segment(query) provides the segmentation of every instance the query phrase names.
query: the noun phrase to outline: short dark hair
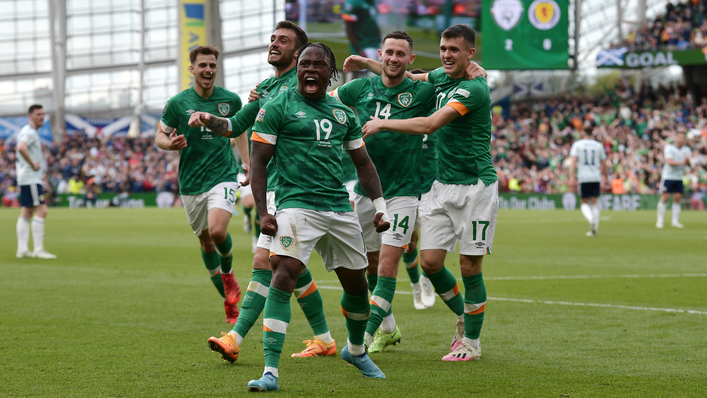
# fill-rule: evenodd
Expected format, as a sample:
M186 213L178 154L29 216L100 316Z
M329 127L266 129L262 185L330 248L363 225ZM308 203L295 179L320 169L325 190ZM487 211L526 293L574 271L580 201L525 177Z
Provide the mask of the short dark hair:
M338 77L338 74L335 57L333 52L331 48L324 43L316 42L309 42L302 47L297 56L296 65L299 66L299 60L300 56L304 53L305 49L312 47L320 48L324 51L326 55L326 59L329 63L331 67L331 77L336 81ZM331 85L331 78L328 84Z
M38 104L34 104L29 107L28 114L32 114L36 109L43 109L43 106Z
M397 39L406 40L409 44L411 51L413 47L413 40L411 36L406 32L402 31L393 31L387 34L386 34L382 41L383 45L387 39Z
M463 24L457 24L449 27L443 32L441 36L446 39L450 39L455 38L462 37L466 43L470 48L475 48L475 44L476 34L474 30L468 26Z
M284 20L277 23L275 30L282 29L286 29L290 30L294 32L296 36L296 49L301 49L304 45L308 43L308 37L305 31L293 22Z
M198 55L200 54L207 55L214 55L217 60L220 53L216 47L210 46L198 46L190 51L189 56L191 64L194 64Z

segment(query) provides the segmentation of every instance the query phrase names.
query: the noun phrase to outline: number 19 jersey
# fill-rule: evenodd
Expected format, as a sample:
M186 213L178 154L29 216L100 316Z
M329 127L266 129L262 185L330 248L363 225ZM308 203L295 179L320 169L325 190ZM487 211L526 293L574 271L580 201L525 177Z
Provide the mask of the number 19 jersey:
M600 163L607 158L604 148L599 142L589 139L582 139L573 143L570 152L570 156L577 156L577 181L580 183L597 182L601 182Z
M251 140L268 144L275 145L274 164L278 178L278 188L276 192L276 209L299 208L319 211L352 212L347 191L344 185L343 156L349 156L344 150L355 150L363 145L361 127L352 111L334 98L327 95L323 98L315 100L303 97L294 86L265 104L257 115Z

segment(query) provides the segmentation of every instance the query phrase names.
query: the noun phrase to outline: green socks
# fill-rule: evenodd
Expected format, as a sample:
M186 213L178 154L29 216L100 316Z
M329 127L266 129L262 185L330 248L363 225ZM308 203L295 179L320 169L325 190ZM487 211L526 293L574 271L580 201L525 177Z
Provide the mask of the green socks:
M202 250L201 249L202 259L211 277L211 281L219 292L222 297L225 298L225 295L223 283L221 279L219 267L220 265L219 255L216 251L209 253L207 253Z
M366 277L368 282L368 288L369 292L373 292L377 284L378 277L377 274L370 274L366 273Z
M458 316L464 314L464 301L460 293L456 279L452 273L444 266L439 272L427 275L434 287L436 292L450 309Z
M282 350L291 316L290 302L291 294L271 286L268 294L263 313L263 326L264 330L263 339L266 372L269 371L277 377L277 370Z
M484 318L485 304L487 299L487 295L482 273L466 277L462 277L465 288L464 307L465 312L464 317L465 337L472 339L477 339L479 338Z
M359 346L364 345L364 336L366 327L370 313L370 306L367 295L355 296L349 295L344 290L340 302L343 315L346 317L346 321L345 321L348 333L348 341L352 344Z
M372 336L378 328L384 318L392 313L392 302L396 287L396 279L389 277L379 277L377 286L373 292L370 301L371 315L365 332Z
M420 273L418 265L419 261L418 253L417 249L412 252L403 253L402 258L409 276L411 283L415 284L419 282L420 277Z
M222 243L216 245L216 250L220 257L220 261L221 271L227 274L231 272L232 268L232 262L233 258L232 253L232 239L229 232L226 238Z
M297 283L293 292L311 327L315 336L324 334L329 332L323 308L323 303L321 295L314 281L308 268L307 268L304 273L300 274Z
M255 269L251 272L253 276L249 284L242 303L239 316L236 324L233 329L237 336L237 342L240 346L241 341L247 334L257 320L264 308L268 294L268 291L272 277L272 271L263 269Z

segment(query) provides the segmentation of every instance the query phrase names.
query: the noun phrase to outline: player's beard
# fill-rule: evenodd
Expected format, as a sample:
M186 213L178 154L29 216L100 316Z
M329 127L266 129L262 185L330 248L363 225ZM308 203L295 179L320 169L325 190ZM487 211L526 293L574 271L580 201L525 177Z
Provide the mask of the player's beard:
M272 65L273 67L280 68L288 66L292 64L294 57L294 53L288 54L280 51L280 55L279 59L271 61L269 56L268 61L268 63Z
M389 65L390 64L386 63L383 69L383 73L390 79L395 79L406 73L406 71L402 64L400 64L396 73L395 74L391 74L388 67Z

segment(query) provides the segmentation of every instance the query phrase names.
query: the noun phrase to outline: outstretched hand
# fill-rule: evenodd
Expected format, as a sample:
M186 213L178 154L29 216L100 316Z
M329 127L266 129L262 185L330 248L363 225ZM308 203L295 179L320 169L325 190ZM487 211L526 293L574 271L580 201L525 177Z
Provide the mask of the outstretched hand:
M369 137L383 130L383 120L376 117L371 116L369 121L363 126L362 131L364 135L363 138L364 140Z
M211 116L209 113L203 112L193 112L187 124L191 127L195 128L204 126L204 122L208 121L209 120Z
M261 226L261 233L270 236L275 236L278 230L278 225L275 216L269 214L266 216L261 218L260 222Z
M344 73L347 73L355 71L359 71L367 68L366 62L367 58L359 55L351 55L344 61L343 70Z

